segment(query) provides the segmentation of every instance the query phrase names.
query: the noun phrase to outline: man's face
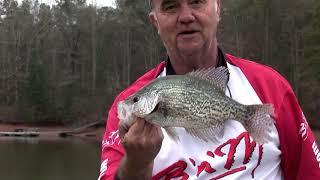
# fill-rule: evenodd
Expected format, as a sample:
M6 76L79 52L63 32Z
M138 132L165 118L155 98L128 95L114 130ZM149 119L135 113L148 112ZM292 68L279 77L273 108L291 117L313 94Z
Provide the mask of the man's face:
M152 23L156 27L163 42L168 52L181 53L186 55L198 52L204 51L210 47L215 37L220 16L220 0L153 0L153 10L149 16Z

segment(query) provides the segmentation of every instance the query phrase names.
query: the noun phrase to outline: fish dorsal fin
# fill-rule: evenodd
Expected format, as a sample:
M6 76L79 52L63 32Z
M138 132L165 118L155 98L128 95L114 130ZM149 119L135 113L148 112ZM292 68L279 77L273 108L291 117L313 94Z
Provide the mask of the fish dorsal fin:
M221 90L224 92L225 91L229 76L229 72L227 68L222 66L216 68L200 69L196 70L189 73L187 74L191 76L192 76L209 81L212 84L216 86Z

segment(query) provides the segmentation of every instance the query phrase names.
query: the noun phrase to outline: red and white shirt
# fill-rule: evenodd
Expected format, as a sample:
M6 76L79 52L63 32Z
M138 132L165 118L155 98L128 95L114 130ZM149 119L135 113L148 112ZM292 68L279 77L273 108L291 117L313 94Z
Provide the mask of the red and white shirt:
M224 128L223 136L218 143L204 142L186 133L184 129L180 128L176 128L180 141L176 142L169 138L164 130L164 138L161 149L154 161L153 174L153 179L274 179L320 179L320 152L315 140L301 109L291 88L287 81L275 71L268 67L229 55L226 55L227 64L230 74L226 95L243 104L259 104L270 103L274 105L276 114L275 125L271 133L272 138L270 142L263 144L259 144L252 140L242 124L237 121L231 119L226 121ZM109 112L105 134L102 143L101 169L99 179L104 180L113 179L125 151L121 145L118 130L118 122L116 104L133 94L146 84L159 76L166 76L165 62L162 62L156 67L141 77L128 88L118 95Z

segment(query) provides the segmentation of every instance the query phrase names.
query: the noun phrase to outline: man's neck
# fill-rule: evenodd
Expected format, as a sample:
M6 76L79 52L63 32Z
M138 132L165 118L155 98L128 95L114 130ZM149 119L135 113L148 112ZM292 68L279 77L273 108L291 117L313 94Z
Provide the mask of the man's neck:
M211 48L207 49L206 52L202 52L197 54L195 54L188 56L184 56L172 54L168 53L170 58L171 64L176 74L185 74L194 70L202 68L216 67L218 63L218 57L217 59L218 53L218 48L216 43L214 43Z

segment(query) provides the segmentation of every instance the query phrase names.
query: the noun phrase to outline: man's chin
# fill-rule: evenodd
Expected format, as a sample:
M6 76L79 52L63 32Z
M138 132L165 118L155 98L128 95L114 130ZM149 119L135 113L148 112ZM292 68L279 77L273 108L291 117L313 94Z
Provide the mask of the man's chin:
M201 53L201 48L197 46L185 46L181 47L178 47L178 51L179 49L180 54L187 56L191 56L199 53L200 51Z

